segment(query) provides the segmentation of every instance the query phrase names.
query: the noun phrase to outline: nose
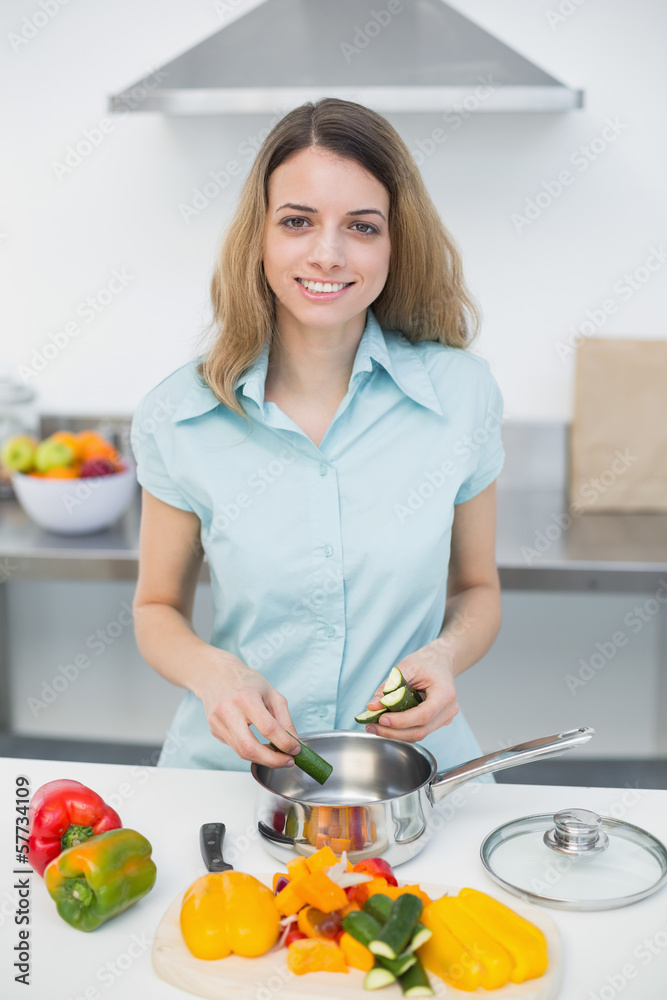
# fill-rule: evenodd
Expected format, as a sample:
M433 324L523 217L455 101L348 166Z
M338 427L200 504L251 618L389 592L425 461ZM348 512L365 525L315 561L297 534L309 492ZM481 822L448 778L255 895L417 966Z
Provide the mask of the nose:
M322 231L317 233L309 249L307 261L309 265L320 266L324 271L336 266L342 267L345 263L343 244L341 236L337 231Z

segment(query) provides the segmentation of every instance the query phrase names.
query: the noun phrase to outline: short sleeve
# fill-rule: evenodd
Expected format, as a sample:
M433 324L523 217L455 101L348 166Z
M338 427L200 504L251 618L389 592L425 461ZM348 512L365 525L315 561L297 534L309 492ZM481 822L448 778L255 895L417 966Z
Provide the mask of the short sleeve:
M477 453L478 459L476 469L461 485L454 501L455 505L465 502L475 497L495 480L503 468L505 457L501 434L503 414L503 398L495 379L490 375L490 389L484 422L473 434L473 440L479 444Z
M168 468L159 447L156 433L159 429L163 435L168 425L153 418L144 416L145 400L139 406L133 416L130 433L130 441L136 464L136 473L139 484L155 497L170 505L183 510L195 512L183 493L173 481L169 474Z

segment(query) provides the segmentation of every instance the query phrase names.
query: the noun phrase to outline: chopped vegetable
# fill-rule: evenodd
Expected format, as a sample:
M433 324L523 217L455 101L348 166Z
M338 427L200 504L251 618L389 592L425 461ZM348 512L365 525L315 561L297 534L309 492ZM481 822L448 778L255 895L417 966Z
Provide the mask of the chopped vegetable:
M67 923L81 931L91 931L137 902L152 889L156 878L156 867L151 858L151 844L139 833L130 829L114 829L100 834L62 852L47 865L44 874L44 882L49 893L56 903L58 912ZM272 897L270 890L265 887L266 891Z
M423 904L419 898L410 894L404 894L394 901L388 918L375 939L370 942L369 948L374 954L392 959L396 959L409 943L415 926L423 909Z
M377 937L381 930L382 925L369 914L363 911L351 913L344 917L342 922L344 930L366 947L369 947L371 941ZM378 961L381 965L390 970L395 977L399 976L416 962L416 957L413 953L405 955L400 955L397 959L393 960L378 956Z
M426 969L443 979L447 984L464 991L475 991L480 984L482 969L481 963L477 959L448 928L447 924L440 920L431 904L424 909L421 918L422 922L433 931L432 937L419 949L418 956Z
M434 992L422 963L418 959L416 963L405 973L399 978L399 983L404 995L409 997L418 996L433 996Z
M393 905L393 900L387 895L383 893L379 893L369 897L364 906L364 911L369 913L382 924L386 922L391 913ZM432 931L418 920L413 929L410 940L405 950L409 952L414 952L427 940L431 937Z
M513 969L509 979L516 984L543 975L548 964L547 941L542 931L533 924L499 901L482 892L469 888L462 888L457 898L461 906L478 924L507 950L513 962Z
M288 874L289 880L293 880L299 877L307 874L312 870L304 857L300 856L288 861L286 866L288 870Z
M287 916L298 912L304 904L303 898L297 893L294 883L290 881L275 897L275 904L280 913Z
M457 897L444 896L430 904L430 908L452 933L481 964L482 970L479 980L479 985L486 989L494 989L508 982L513 967L513 963L506 949L465 911Z
M394 712L401 711L405 711L418 706L422 700L421 695L413 688L406 684L380 698L381 704L390 711Z
M122 827L120 817L98 794L78 781L67 779L57 779L42 785L33 795L29 809L29 823L30 833L28 847L29 861L33 869L42 875L48 863L66 849L104 832Z
M431 902L431 898L421 889L419 885L393 886L390 885L381 891L385 895L394 900L403 894L408 893L419 896L425 906Z
M196 958L211 960L221 959L233 953L247 957L255 957L266 953L277 942L280 932L280 919L276 904L277 899L268 887L251 875L234 871L228 871L221 873L212 873L198 878L185 893L180 914L180 926L187 947Z
M383 694L387 694L401 687L405 682L400 670L397 666L393 666L383 687Z
M354 866L353 871L369 873L374 877L384 877L389 885L397 887L398 883L393 870L387 861L380 857L374 857L358 861Z
M338 912L325 913L313 906L305 906L298 912L298 928L306 937L335 940L342 935L342 918Z
M318 870L291 883L292 887L302 901L316 907L326 913L330 913L335 910L342 909L347 905L348 900L343 889L330 880L324 871Z
M293 734L288 734L299 742L301 749L297 754L293 755L294 763L302 770L321 784L324 784L331 774L333 770L333 766L309 747ZM268 743L270 747L280 753L286 753L272 743Z
M399 667L393 667L383 688L383 695L379 698L381 709L368 709L355 716L355 721L364 725L374 724L385 712L406 711L421 704L424 696L404 679Z
M384 707L378 710L367 710L355 716L355 721L361 724L366 725L376 723L379 719L388 709Z
M347 964L362 971L367 972L375 966L376 958L367 947L347 932L344 932L338 942Z
M272 887L274 894L278 894L287 884L289 884L290 879L280 872L276 872L273 877Z
M325 869L335 865L340 861L329 845L325 845L306 859L302 859L306 868L305 874Z
M355 897L356 901L363 905L369 897L377 893L383 893L387 887L387 881L383 876L379 876L372 879L371 881L358 886Z
M381 965L377 965L368 972L364 980L364 988L368 990L374 990L391 984L396 981L396 976L388 969Z
M348 972L343 953L337 944L333 941L320 939L305 938L291 943L288 948L287 963L288 967L294 974L299 975L314 971Z

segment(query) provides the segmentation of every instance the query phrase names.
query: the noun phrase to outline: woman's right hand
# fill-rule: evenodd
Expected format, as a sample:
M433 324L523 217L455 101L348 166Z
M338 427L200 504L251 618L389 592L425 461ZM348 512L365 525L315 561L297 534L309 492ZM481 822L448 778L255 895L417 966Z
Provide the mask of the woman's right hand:
M233 750L242 759L272 767L293 766L293 757L301 748L297 740L289 737L296 735L296 728L290 716L286 699L258 672L247 666L235 655L211 647L212 662L208 664L204 679L198 686L196 693L202 702L212 735ZM259 741L250 729L253 724L258 732L284 752L278 753Z

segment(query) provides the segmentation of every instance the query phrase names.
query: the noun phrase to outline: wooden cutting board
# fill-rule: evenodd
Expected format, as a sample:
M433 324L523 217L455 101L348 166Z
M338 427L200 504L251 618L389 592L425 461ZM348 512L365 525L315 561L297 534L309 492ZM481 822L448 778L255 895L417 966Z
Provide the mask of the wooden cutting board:
M379 1000L399 1000L403 995L397 983L372 993L363 988L364 973L351 967L347 973L313 972L298 977L287 968L285 948L275 949L255 959L232 955L214 962L195 958L186 946L180 930L180 911L184 892L168 908L157 930L152 949L153 967L160 978L181 989L209 1000L313 1000L369 1000L369 996L376 995ZM474 994L496 1000L555 1000L562 977L562 961L559 934L554 921L542 908L518 902L511 904L512 908L539 927L548 939L549 965L545 976L519 984L510 983L491 991L478 989ZM429 977L436 996L449 998L470 998L472 994L453 988L430 972ZM421 882L421 888L433 899L446 893L456 895L460 889L441 885ZM272 874L259 874L254 876L270 887L272 883Z

